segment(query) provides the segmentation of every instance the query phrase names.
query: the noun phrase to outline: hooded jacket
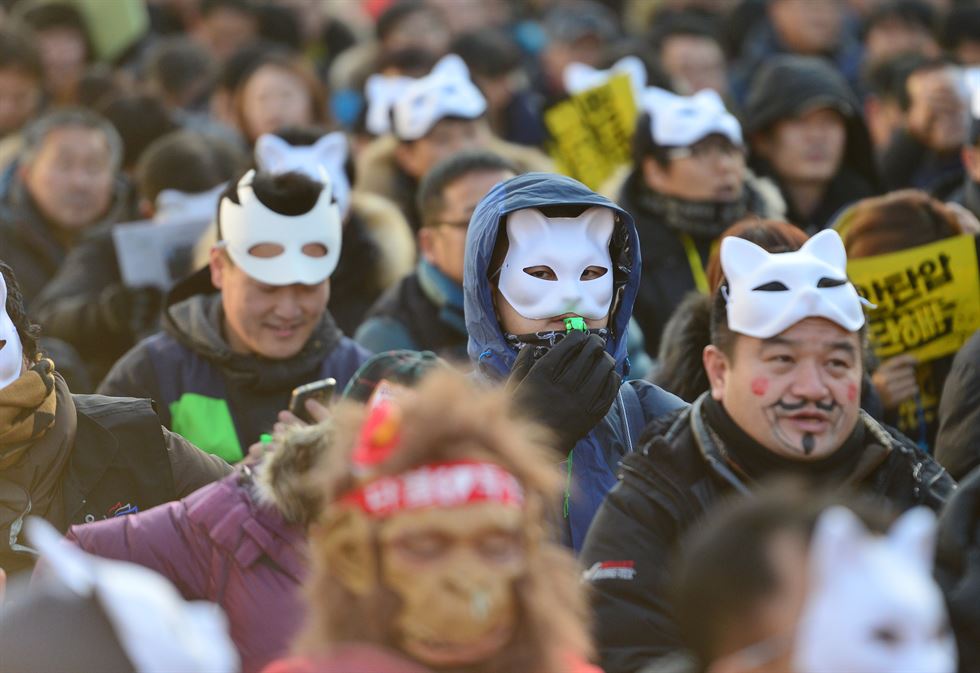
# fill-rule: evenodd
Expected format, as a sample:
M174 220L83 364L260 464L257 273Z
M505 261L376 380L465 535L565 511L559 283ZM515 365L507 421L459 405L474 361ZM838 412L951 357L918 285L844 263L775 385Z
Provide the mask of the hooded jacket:
M627 354L627 328L640 284L640 249L636 230L631 215L611 201L570 178L549 173L528 173L498 184L482 200L472 216L467 234L464 270L464 315L469 336L468 353L483 378L497 382L508 377L518 353L507 341L495 313L489 276L491 261L505 217L518 210L559 204L607 207L615 212L617 222L612 241L614 284L614 304L606 350L616 361L617 371L625 377L629 370ZM653 419L684 405L680 399L647 382L630 380L622 386L616 400L603 421L573 448L563 466L569 475L565 516L565 541L575 549L580 547L592 518L607 492L615 483L617 466L622 458L633 451L642 429Z
M879 182L869 133L861 115L861 105L842 75L820 58L795 56L779 56L771 60L755 75L744 111L743 127L747 138L767 131L780 120L788 119L815 108L827 107L838 110L845 120L846 134L845 154L837 174L830 182L821 202L808 218L797 212L786 190L780 185L788 207L787 218L812 234L826 227L835 214L847 204L879 193ZM749 165L760 175L770 177L779 184L779 177L768 163L754 155Z
M200 448L232 462L240 460L261 434L271 430L279 411L287 408L292 388L328 377L335 378L340 389L370 354L341 333L327 311L300 353L286 360L271 360L258 356L233 353L223 336L223 312L220 294L214 293L205 269L176 286L168 298L163 319L163 330L139 343L117 362L98 389L102 394L153 398L158 404L163 425L185 437Z
M311 443L286 441L253 471L243 465L228 476L184 498L135 515L70 528L67 538L89 553L108 558L136 563L159 572L172 582L186 600L208 600L222 606L228 618L230 635L240 654L244 673L258 672L271 660L286 655L303 619L302 583L307 573L305 524L313 515L302 491L302 479L309 467Z
M672 614L670 562L685 534L730 495L751 495L760 480L783 473L789 460L772 455L764 467L750 473L749 450L732 440L725 440L706 407L711 403L707 392L691 406L657 422L647 433L654 439L624 461L621 482L609 493L590 530L581 557L586 579L593 587L601 665L607 673L634 673L651 661L683 648ZM795 466L794 475L828 467L821 475L824 483L860 489L902 511L919 504L938 511L955 488L954 480L937 462L917 449L907 438L861 413L849 447L819 461L825 464L815 468L816 463Z

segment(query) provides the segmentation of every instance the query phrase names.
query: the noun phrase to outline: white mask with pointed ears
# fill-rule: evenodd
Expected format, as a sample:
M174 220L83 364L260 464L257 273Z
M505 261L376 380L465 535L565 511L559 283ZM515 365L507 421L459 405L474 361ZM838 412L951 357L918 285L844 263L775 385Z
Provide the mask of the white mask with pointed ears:
M734 332L761 339L774 337L805 318L818 317L832 321L850 332L859 331L865 320L861 299L846 275L846 253L839 235L834 230L825 230L812 237L797 252L771 253L751 242L734 236L723 238L721 245L721 264L727 283L727 317L729 329Z
M574 95L605 84L614 77L624 74L629 76L634 95L634 100L638 102L646 85L647 73L642 60L635 56L627 56L618 60L609 70L598 70L586 64L575 62L568 64L563 71L563 82L568 93Z
M811 541L809 569L810 581L806 602L797 628L793 659L794 673L954 673L958 664L955 641L949 628L943 595L932 576L937 519L931 511L921 507L908 511L896 521L886 537L872 536L851 511L842 507L832 507L820 516Z
M450 54L445 56L435 65L430 74L409 84L393 106L393 117L392 132L401 141L413 141L425 137L440 120L451 117L473 120L482 116L486 110L486 101L481 92L471 80L468 68L458 55Z
M0 389L5 388L20 377L23 366L23 348L17 331L6 309L6 303L8 291L6 285L5 279L0 273Z
M591 207L575 218L548 218L537 209L522 209L509 214L506 223L509 245L500 273L498 288L503 296L518 313L527 319L549 319L568 313L595 320L608 316L613 296L613 268L609 247L615 223L614 211L603 207ZM556 277L552 280L534 277L527 272L533 267L548 267ZM601 276L585 280L581 279L589 267L598 267L606 271Z
M332 201L330 182L324 171L319 178L323 187L317 202L308 212L294 216L283 215L268 208L258 199L252 188L255 171L251 170L237 183L238 205L226 198L221 201L219 214L222 239L218 244L225 247L235 264L251 277L263 283L274 286L282 286L294 284L316 285L330 277L336 268L341 254L342 228L338 205ZM270 257L262 257L252 254L253 248L263 244L272 244L282 248L280 253ZM311 244L323 245L327 254L320 256L309 255L303 248Z
M317 181L321 180L320 168L325 169L333 190L333 196L337 203L342 216L346 216L350 205L350 195L351 189L345 168L348 157L348 144L346 138L342 132L334 132L319 138L314 144L307 146L293 146L275 134L263 134L256 141L254 153L256 163L259 169L276 174L294 171L301 173Z

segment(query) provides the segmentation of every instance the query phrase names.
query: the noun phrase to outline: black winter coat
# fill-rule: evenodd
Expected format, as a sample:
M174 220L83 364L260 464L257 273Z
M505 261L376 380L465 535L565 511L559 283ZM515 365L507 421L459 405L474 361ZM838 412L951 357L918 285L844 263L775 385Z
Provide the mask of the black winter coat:
M725 496L734 493L751 493L752 484L736 474L726 461L713 430L709 433L702 408L704 395L690 407L664 418L651 430L665 440L646 444L640 452L628 455L622 463L621 481L611 490L589 528L581 558L594 593L595 620L602 667L606 673L633 673L651 661L681 649L670 606L671 585L670 562L683 535ZM956 485L942 467L901 435L863 415L867 439L859 463L847 481L880 496L902 510L922 504L938 511Z
M980 331L977 331L957 354L943 389L939 409L939 428L935 445L935 457L945 466L955 478L962 479L974 468L980 464Z

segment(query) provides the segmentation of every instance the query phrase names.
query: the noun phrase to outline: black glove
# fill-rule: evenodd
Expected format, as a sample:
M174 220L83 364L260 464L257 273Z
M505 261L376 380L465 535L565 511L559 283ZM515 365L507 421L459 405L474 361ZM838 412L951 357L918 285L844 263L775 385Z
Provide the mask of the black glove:
M530 417L548 427L556 434L558 450L568 451L604 418L616 397L621 383L614 358L605 352L605 345L601 337L580 332L571 332L535 362L533 358L534 347L526 346L519 354L512 370L510 380L517 401Z
M100 302L107 327L115 334L130 335L137 340L147 333L155 331L158 325L158 320L163 301L163 294L157 287L130 288L120 283L106 287L101 294Z

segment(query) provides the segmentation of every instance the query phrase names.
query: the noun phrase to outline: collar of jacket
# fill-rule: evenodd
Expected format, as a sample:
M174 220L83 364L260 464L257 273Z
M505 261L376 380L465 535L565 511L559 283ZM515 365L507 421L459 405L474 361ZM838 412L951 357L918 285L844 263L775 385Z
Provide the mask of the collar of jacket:
M670 443L686 428L690 429L693 440L701 456L711 471L742 495L751 495L750 479L731 458L726 448L717 434L709 427L704 415L703 404L711 392L705 392L687 409L679 416L667 432L666 439ZM884 463L895 448L895 441L889 433L863 410L859 410L859 422L865 423L866 435L865 450L855 468L844 483L850 485L860 483Z
M716 238L728 227L744 217L750 212L759 211L759 199L751 189L746 185L740 198L734 202L693 201L664 195L654 191L643 185L636 186L638 208L662 222L671 229L700 238Z
M421 258L417 268L417 277L421 288L426 297L435 305L440 308L440 319L462 334L466 334L466 328L463 309L464 297L463 287L443 273L438 268Z

